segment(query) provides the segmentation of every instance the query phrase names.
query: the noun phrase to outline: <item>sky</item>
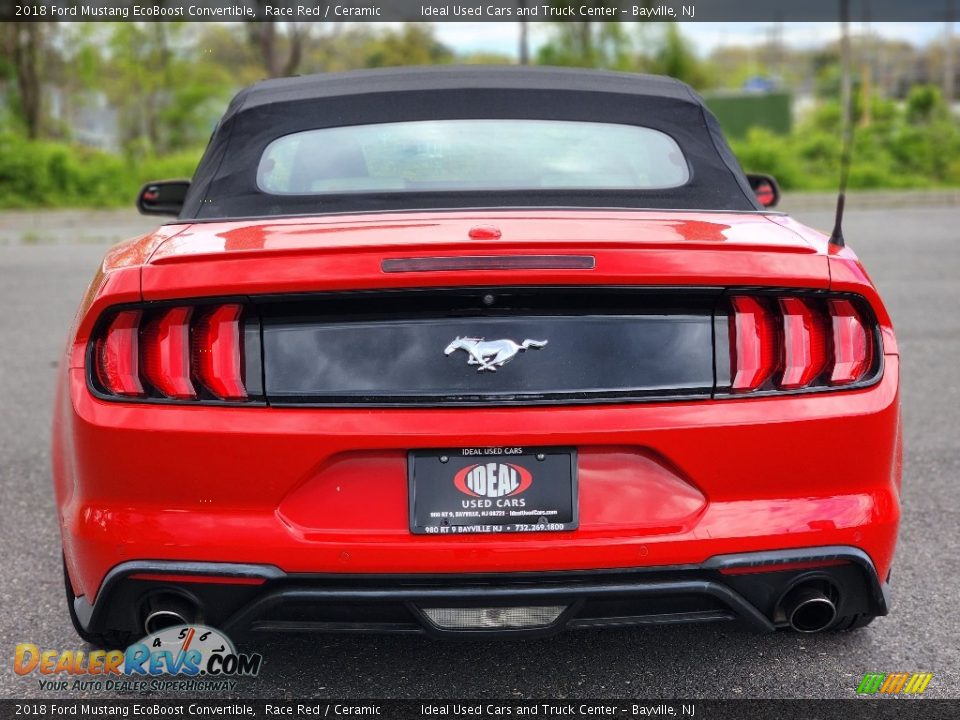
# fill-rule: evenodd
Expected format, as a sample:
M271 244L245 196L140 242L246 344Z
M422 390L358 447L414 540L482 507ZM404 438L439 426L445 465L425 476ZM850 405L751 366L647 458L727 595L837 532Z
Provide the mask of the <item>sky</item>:
M488 52L517 56L518 24L506 22L472 23L451 22L434 24L439 39L461 53ZM774 30L773 23L721 23L687 22L680 23L682 31L700 55L708 55L714 48L732 45L755 45L765 42ZM914 23L870 23L869 31L886 39L904 40L922 46L942 38L946 29L943 23L918 22ZM839 37L839 23L783 23L780 28L783 42L789 46L800 48L820 46ZM545 41L550 29L533 23L530 34L530 41L532 52ZM860 23L851 23L851 32L862 33L866 27ZM958 30L954 22L954 34Z

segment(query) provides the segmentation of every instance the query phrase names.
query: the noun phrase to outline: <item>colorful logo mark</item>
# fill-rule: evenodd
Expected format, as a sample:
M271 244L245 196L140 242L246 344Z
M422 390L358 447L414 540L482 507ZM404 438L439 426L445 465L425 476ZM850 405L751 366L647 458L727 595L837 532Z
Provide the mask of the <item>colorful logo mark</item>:
M915 673L900 672L896 673L866 673L856 690L857 694L866 695L882 694L887 695L918 695L923 693L933 678L933 673Z

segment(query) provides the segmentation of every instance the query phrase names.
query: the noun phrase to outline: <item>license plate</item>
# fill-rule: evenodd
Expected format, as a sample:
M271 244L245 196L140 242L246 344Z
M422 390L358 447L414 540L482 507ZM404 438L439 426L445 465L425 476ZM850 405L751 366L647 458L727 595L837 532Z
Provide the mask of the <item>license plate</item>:
M416 534L451 535L473 533L531 532L556 532L576 529L578 525L576 451L571 448L461 448L446 450L413 451L408 456L410 530Z

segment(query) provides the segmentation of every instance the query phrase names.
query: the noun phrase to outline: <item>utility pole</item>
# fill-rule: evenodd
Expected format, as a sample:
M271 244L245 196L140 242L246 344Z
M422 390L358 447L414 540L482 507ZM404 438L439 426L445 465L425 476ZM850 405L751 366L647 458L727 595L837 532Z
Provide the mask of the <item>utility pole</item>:
M769 43L771 51L770 65L778 85L784 85L783 71L784 67L783 21L783 14L781 10L776 10L774 21L770 29Z
M863 17L862 25L863 29L860 47L861 61L861 88L862 108L861 125L865 127L869 126L872 120L872 93L873 87L872 74L873 47L874 43L870 23L870 0L864 0Z
M954 64L954 46L953 29L954 13L953 0L947 0L946 15L945 41L944 46L943 91L943 98L948 107L951 106L954 98L955 77Z
M529 65L529 23L525 20L520 20L519 53L519 63L522 65ZM521 0L521 6L525 6L525 0Z
M852 62L851 45L849 31L849 0L840 0L841 37L840 44L841 76L841 94L842 128L849 128L851 123L852 93Z
M519 22L519 63L524 66L529 64L529 22L525 19L526 15L524 14ZM527 5L527 0L518 0L518 13L525 13Z
M853 136L851 98L851 53L849 33L849 0L840 0L841 39L840 43L841 65L842 142L840 165L840 182L836 210L834 227L829 240L830 244L842 248L845 244L842 229L846 189L849 176L849 169L852 157Z

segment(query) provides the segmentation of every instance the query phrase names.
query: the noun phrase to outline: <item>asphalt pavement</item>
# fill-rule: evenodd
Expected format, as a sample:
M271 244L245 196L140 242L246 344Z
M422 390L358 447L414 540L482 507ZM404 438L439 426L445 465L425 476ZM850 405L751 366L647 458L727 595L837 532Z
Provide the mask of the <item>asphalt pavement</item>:
M893 613L854 633L805 636L788 633L757 635L729 624L576 632L545 640L448 642L416 637L297 635L246 642L241 649L264 654L264 666L258 678L239 682L235 695L250 697L516 698L637 697L676 698L851 698L863 672L924 671L935 673L925 696L960 698L960 512L960 385L956 377L960 355L960 208L941 208L849 211L845 236L862 257L893 314L901 350L905 437L904 519L893 575ZM19 677L12 672L14 644L30 641L45 649L82 649L70 625L64 604L58 533L49 475L48 439L56 364L77 304L113 232L112 227L82 227L83 242L66 241L76 227L44 228L41 216L38 229L29 234L0 236L0 554L0 697L68 697L40 690L35 676ZM828 227L831 217L826 211L805 211L798 218L816 227Z

